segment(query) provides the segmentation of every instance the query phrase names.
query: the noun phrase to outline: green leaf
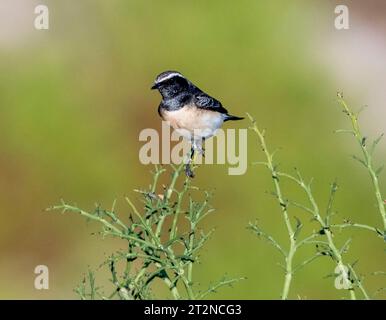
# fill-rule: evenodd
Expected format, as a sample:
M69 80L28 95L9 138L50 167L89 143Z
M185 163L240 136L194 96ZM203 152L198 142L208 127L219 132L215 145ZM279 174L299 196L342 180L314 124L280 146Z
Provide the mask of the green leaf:
M369 107L366 105L362 106L357 112L356 115L357 119L359 115L367 108Z
M376 171L376 176L379 176L380 174L383 170L385 165L384 164L380 166Z
M326 211L326 219L325 217L326 225L328 226L330 222L330 219L333 214L333 204L336 192L337 192L338 188L338 184L335 182L334 181L331 185L329 198Z
M335 130L334 133L346 133L354 135L356 133L352 130L338 129L339 130Z
M295 231L293 235L293 239L296 240L301 231L301 230L303 226L302 222L296 217L294 217L296 221L296 227Z
M378 138L374 140L372 145L371 148L370 153L373 154L375 150L376 147L382 139L384 135L384 133L382 133Z
M352 155L352 158L360 163L366 167L367 167L367 165L365 161L354 155Z
M349 246L352 240L350 237L345 243L340 250L340 254L343 254L347 252L349 248Z

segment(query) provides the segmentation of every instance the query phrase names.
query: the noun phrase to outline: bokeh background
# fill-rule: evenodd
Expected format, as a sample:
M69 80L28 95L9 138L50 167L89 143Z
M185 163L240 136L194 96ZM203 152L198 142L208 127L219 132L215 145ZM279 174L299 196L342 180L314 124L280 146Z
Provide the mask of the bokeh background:
M178 69L219 100L235 114L251 113L266 130L271 148L280 147L279 161L283 169L302 168L304 175L315 178L315 196L324 205L327 201L330 183L336 178L340 186L336 204L339 215L335 218L338 223L348 216L355 221L380 226L381 222L376 209L368 174L348 156L359 151L351 137L332 133L334 129L349 127L335 100L336 91L342 90L352 107L370 106L362 115L363 126L370 138L386 129L386 89L386 5L384 1L251 1L163 1L103 0L61 1L0 0L0 298L64 299L77 298L72 290L79 282L89 266L96 267L112 249L120 246L119 240L101 239L91 234L96 228L79 217L48 213L43 210L63 198L85 208L92 208L96 202L109 207L114 199L121 201L124 194L136 196L131 190L149 185L151 167L142 165L138 159L139 148L138 133L145 128L161 128L156 110L160 97L149 89L156 75L167 69ZM210 298L241 299L279 299L284 276L278 264L281 257L268 245L246 230L247 222L259 219L260 224L286 245L286 234L275 200L265 192L272 190L270 177L264 168L250 166L246 175L229 176L225 165L205 165L200 168L194 182L202 188L215 191L213 203L217 213L206 220L206 228L216 227L216 232L202 253L201 263L195 270L196 280L204 285L225 275L246 276L248 280L221 290ZM366 275L365 283L370 293L385 285L385 279L371 275L372 271L385 270L386 260L383 241L364 231L345 231L334 236L341 246L348 237L354 239L346 260L352 262L358 259L357 272ZM326 257L304 269L295 277L290 297L296 299L338 299L346 297L346 293L335 289L332 278L324 277L333 272L334 266ZM50 29L41 31L34 29L34 9L37 4L46 4L50 11ZM334 9L337 4L347 4L350 11L350 30L334 29ZM48 265L50 272L50 290L34 289L34 267L40 264ZM253 135L248 136L248 158L250 162L263 159ZM313 253L314 249L310 248L299 255L297 262ZM380 163L385 157L385 143L377 152ZM248 122L226 124L236 128L248 127ZM292 185L286 185L289 195L297 195ZM306 214L295 212L302 220L308 221ZM104 273L97 275L97 281L104 283Z

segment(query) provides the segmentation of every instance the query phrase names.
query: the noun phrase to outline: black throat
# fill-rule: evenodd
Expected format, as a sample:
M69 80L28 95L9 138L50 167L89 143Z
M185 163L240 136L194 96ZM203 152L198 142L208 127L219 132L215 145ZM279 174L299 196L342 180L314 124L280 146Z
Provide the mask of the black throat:
M182 108L191 102L193 98L192 94L188 92L183 92L176 95L171 96L167 97L163 97L160 107L168 111L173 111L178 110Z
M194 87L187 79L178 76L164 82L159 85L158 89L162 97L161 107L169 111L177 110L183 107L187 104L193 99Z

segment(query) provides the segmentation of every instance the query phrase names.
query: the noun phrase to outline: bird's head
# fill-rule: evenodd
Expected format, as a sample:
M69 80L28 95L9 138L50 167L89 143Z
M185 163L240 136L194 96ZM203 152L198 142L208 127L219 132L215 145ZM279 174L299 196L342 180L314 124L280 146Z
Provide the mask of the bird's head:
M187 90L190 86L190 82L180 73L176 71L165 71L158 75L155 80L154 84L150 89L158 89L163 98L172 98Z

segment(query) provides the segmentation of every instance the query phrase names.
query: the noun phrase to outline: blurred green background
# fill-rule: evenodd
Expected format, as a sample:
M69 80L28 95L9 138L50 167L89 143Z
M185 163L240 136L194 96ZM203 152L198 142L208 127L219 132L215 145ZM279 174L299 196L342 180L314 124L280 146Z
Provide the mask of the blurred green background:
M160 128L160 120L156 111L161 97L149 89L156 75L167 69L178 69L204 90L221 100L236 115L251 113L266 130L271 148L280 147L279 162L284 171L298 166L306 176L315 178L315 195L323 206L327 201L330 182L337 178L340 188L337 198L338 222L349 216L354 221L381 226L367 173L348 156L358 151L352 137L334 134L332 130L349 126L335 101L335 92L341 89L354 109L366 103L371 107L362 116L364 128L371 136L386 129L385 118L386 43L384 38L386 7L382 1L339 1L350 8L350 29L338 31L334 27L336 1L150 1L112 0L54 1L0 0L0 255L0 298L64 299L76 297L72 290L79 282L89 266L97 266L113 248L120 247L119 240L101 239L91 234L96 228L79 217L45 213L43 209L63 199L91 209L96 201L108 207L116 197L120 201L125 194L136 196L131 190L149 185L151 166L143 166L138 159L139 148L138 133L145 128ZM247 222L257 219L264 228L285 244L287 239L276 201L265 192L272 190L270 177L264 168L250 166L246 175L228 176L226 165L205 165L200 167L194 183L202 188L216 191L213 203L217 213L206 220L206 228L216 227L216 231L203 252L194 276L203 286L225 275L249 278L230 288L224 288L210 297L230 299L277 299L280 295L284 275L277 263L281 258L271 247L246 230ZM385 285L384 278L371 275L372 271L385 270L386 258L382 241L365 231L335 233L335 240L341 245L352 235L353 241L346 260L352 262L358 259L357 272L367 275L365 281L370 293ZM302 270L294 279L290 297L306 299L335 299L348 296L333 287L334 279L324 277L333 272L334 264L326 257ZM37 4L46 4L50 10L50 30L34 30L34 9ZM40 264L48 265L50 272L50 290L34 290L34 267ZM248 158L250 162L263 159L253 135L249 135ZM249 124L245 122L228 123L226 127L243 128ZM298 255L297 262L313 253L312 247ZM379 161L385 158L385 144L378 151ZM289 195L298 195L291 184L286 185ZM308 223L308 216L296 211L297 216ZM103 273L96 280L104 281Z

